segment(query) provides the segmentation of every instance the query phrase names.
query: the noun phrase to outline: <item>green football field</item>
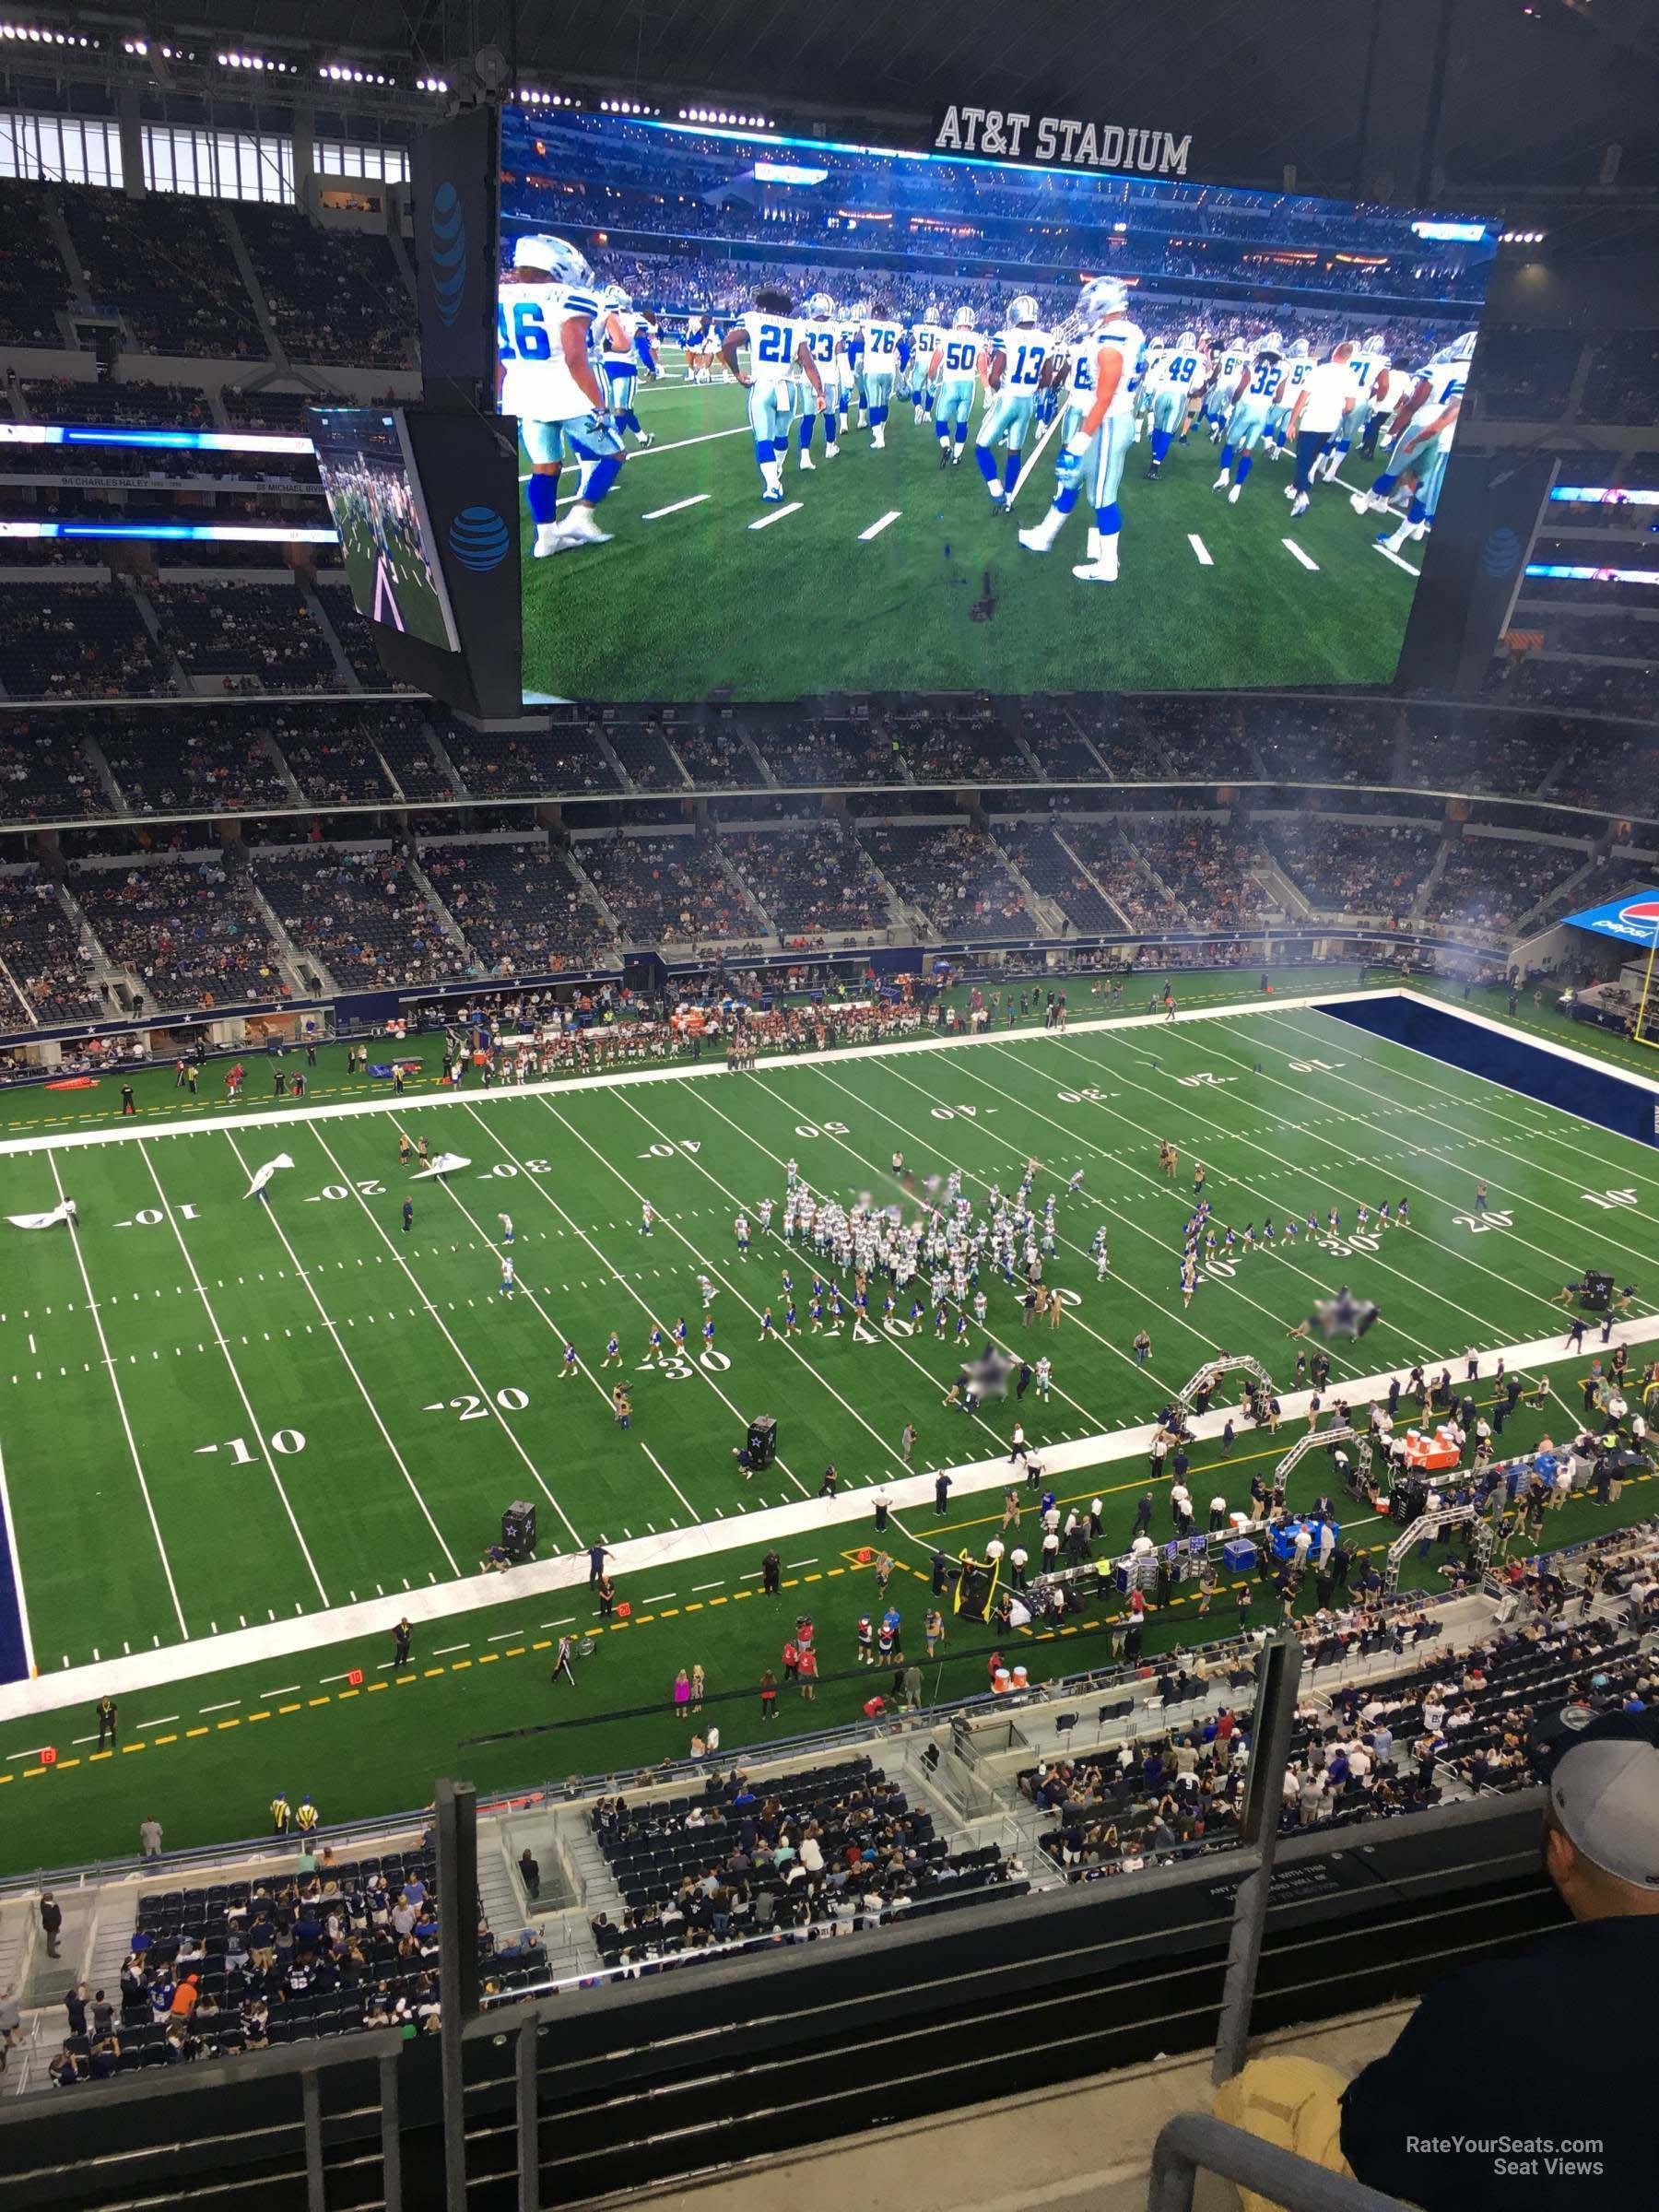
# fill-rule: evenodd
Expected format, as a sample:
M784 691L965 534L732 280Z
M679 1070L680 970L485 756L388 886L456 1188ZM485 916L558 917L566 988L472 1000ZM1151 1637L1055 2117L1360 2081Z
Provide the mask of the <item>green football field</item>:
M125 1848L150 1794L191 1806L178 1844L249 1832L273 1780L312 1788L328 1818L423 1802L433 1772L458 1765L490 1787L683 1751L667 1698L676 1667L704 1661L728 1742L753 1739L750 1688L778 1637L776 1609L757 1599L754 1514L813 1499L830 1459L853 1490L895 1479L901 1428L916 1422L918 1471L979 1462L1006 1450L1013 1405L966 1417L941 1404L959 1357L924 1324L808 1332L809 1258L757 1230L747 1265L735 1253L734 1217L783 1193L788 1160L821 1192L896 1196L892 1152L919 1178L959 1166L972 1198L1041 1159L1039 1191L1085 1177L1058 1205L1060 1246L1047 1274L1070 1295L1063 1325L1033 1346L1010 1289L987 1281L992 1335L1054 1362L1053 1397L1017 1408L1039 1450L1101 1439L1058 1487L1106 1496L1112 1541L1126 1539L1142 1463L1110 1457L1112 1432L1140 1424L1220 1350L1263 1358L1283 1391L1297 1387L1288 1327L1342 1279L1380 1302L1383 1317L1360 1345L1336 1347L1335 1382L1563 1336L1559 1287L1596 1259L1651 1293L1659 1162L1650 1149L1360 1033L1312 1009L1242 1007L1215 1019L1011 1037L680 1077L445 1097L431 1084L343 1114L314 1108L234 1128L217 1106L171 1124L162 1100L111 1141L0 1152L0 1217L77 1205L75 1230L7 1226L0 1333L0 1450L36 1666L76 1669L73 1708L0 1739L0 1780L29 1783L4 1847L12 1867ZM623 1577L632 1616L598 1639L570 1706L557 1707L537 1658L564 1626L594 1626L584 1583L521 1597L505 1577L498 1606L420 1621L413 1668L387 1670L387 1631L408 1594L473 1576L511 1499L537 1502L541 1557L665 1537L662 1560ZM850 1718L868 1690L849 1630L871 1593L856 1557L867 1523L823 1524L809 1501L780 1549L831 1644L822 1707L786 1724ZM102 1760L83 1740L101 1662L241 1631L263 1629L271 1655L124 1694L121 1751ZM1185 1309L1177 1266L1194 1159L1223 1224L1317 1216L1293 1248L1220 1257ZM895 1555L923 1573L936 1533L982 1542L996 1491L963 1488L942 1520L911 1508ZM1234 1498L1288 1443L1250 1435L1197 1454L1197 1479ZM1551 1371L1557 1393L1510 1441L1574 1426L1589 1353ZM732 1453L755 1413L778 1417L780 1465L746 1484ZM399 1165L399 1131L467 1160L440 1182ZM972 1688L989 1644L965 1630L933 1695ZM614 1328L633 1394L633 1427L615 1426L602 1359ZM782 1267L797 1281L801 1337L761 1345L760 1309L783 1316ZM1355 1208L1406 1197L1412 1227L1357 1232ZM516 1291L500 1295L501 1213L512 1216ZM253 1171L282 1152L268 1206L244 1196ZM1560 1516L1561 1540L1609 1521L1588 1502ZM700 1271L715 1284L713 1348L701 1351ZM647 1351L683 1315L692 1342L686 1357ZM1107 1228L1112 1272L1100 1283L1088 1247ZM1177 1179L1159 1173L1159 1138L1181 1147ZM1636 1484L1617 1518L1652 1509Z
M449 640L442 606L426 565L410 548L393 546L388 551L360 520L348 520L340 532L342 559L355 606L371 621L388 618L379 610L382 573L402 622L394 626L439 648L447 650Z
M701 698L722 685L747 700L890 688L1140 688L1388 682L1394 675L1422 549L1391 559L1375 548L1378 518L1355 518L1343 488L1315 488L1313 509L1292 525L1284 494L1291 465L1258 456L1237 507L1211 490L1218 457L1202 429L1171 451L1159 481L1147 481L1147 445L1132 448L1123 483L1122 579L1110 588L1075 581L1091 516L1081 503L1046 557L1021 550L1016 530L1041 519L1053 492L1057 431L1048 439L1007 515L993 509L968 443L961 465L942 472L931 422L916 426L908 401L895 400L884 451L873 452L867 428L847 433L834 463L825 462L821 426L814 432L815 470L802 473L793 439L782 505L765 505L740 387L686 385L673 351L663 382L640 384L637 409L655 445L634 449L599 514L613 541L535 561L528 510L523 512L524 679L527 696L650 700Z

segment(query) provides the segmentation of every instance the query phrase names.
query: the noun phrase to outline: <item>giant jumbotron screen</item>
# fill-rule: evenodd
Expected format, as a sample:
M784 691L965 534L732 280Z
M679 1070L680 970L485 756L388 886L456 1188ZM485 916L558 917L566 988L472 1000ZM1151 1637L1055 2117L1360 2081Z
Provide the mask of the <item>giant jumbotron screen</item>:
M989 688L1003 692L1388 683L1394 677L1470 368L1498 234L1483 222L1275 194L865 148L583 112L509 111L503 120L499 405L520 421L525 697L789 700L853 689Z

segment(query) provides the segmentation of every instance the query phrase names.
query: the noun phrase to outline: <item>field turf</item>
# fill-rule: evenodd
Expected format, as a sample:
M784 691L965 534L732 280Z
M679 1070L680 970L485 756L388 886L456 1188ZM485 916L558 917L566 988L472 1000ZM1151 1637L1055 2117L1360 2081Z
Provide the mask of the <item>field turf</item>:
M931 422L916 426L908 401L895 401L884 452L872 451L868 429L849 431L833 464L825 462L821 425L814 433L814 472L801 472L793 438L782 506L763 504L741 388L686 385L672 350L663 382L640 385L637 410L655 446L635 450L599 513L614 542L534 560L534 527L523 511L524 671L527 696L647 700L702 698L720 686L740 700L776 700L848 690L1144 688L1388 682L1394 674L1422 549L1391 560L1374 547L1379 518L1356 519L1346 498L1375 471L1314 492L1313 509L1293 526L1284 495L1291 464L1258 457L1237 507L1211 490L1218 460L1202 428L1171 452L1159 481L1146 481L1147 444L1132 448L1123 480L1122 580L1111 587L1074 581L1091 516L1081 503L1046 557L1021 550L1016 530L1041 519L1054 489L1055 431L1006 514L994 511L968 445L960 465L942 472Z
M897 1473L907 1418L920 1429L918 1469L986 1457L1006 1437L1012 1406L970 1419L941 1406L957 1355L932 1332L758 1342L761 1306L782 1317L781 1268L805 1290L811 1261L758 1232L747 1265L735 1257L731 1224L771 1194L780 1205L791 1157L818 1188L889 1194L891 1153L922 1175L959 1166L969 1193L1011 1186L1029 1156L1044 1163L1040 1190L1082 1168L1083 1192L1062 1199L1053 1279L1076 1294L1057 1334L1053 1399L1018 1413L1037 1445L1111 1433L1148 1419L1165 1398L1221 1347L1255 1354L1291 1389L1287 1327L1343 1278L1383 1307L1335 1380L1549 1337L1565 1328L1552 1294L1593 1255L1648 1286L1659 1189L1652 1151L1303 1009L1255 1006L1173 1029L1004 1035L961 1047L763 1065L757 1075L477 1092L439 1103L431 1086L371 1112L238 1129L203 1100L193 1119L149 1090L124 1142L0 1153L0 1215L44 1210L72 1194L79 1208L74 1236L1 1226L0 1441L36 1660L41 1674L382 1597L389 1625L406 1591L473 1573L510 1498L539 1503L543 1555L700 1526L699 1555L632 1579L626 1630L612 1628L581 1674L580 1720L550 1708L545 1669L535 1663L562 1622L590 1626L585 1589L421 1624L416 1659L381 1718L333 1678L361 1667L359 1700L390 1680L381 1631L122 1700L128 1735L111 1760L85 1747L86 1703L47 1723L7 1724L0 1775L29 1783L26 1821L6 1823L13 1867L125 1845L154 1762L124 1746L194 1760L188 1793L192 1835L169 1843L245 1832L269 1793L262 1716L319 1762L286 1778L314 1792L327 1817L420 1802L433 1772L458 1762L489 1784L594 1769L676 1748L665 1700L676 1666L700 1656L735 1708L717 1715L729 1743L755 1734L745 1691L777 1639L750 1626L757 1549L743 1521L813 1493L832 1458L849 1488ZM1342 1213L1342 1233L1234 1259L1183 1309L1175 1275L1193 1164L1224 1222ZM852 1525L790 1537L784 1559L832 1644L826 1672L851 1664L853 1616L868 1602ZM659 1362L645 1339L683 1313L697 1345L697 1270L718 1285L712 1354ZM398 1130L469 1159L445 1183L413 1183L414 1228L402 1230ZM775 1413L783 1464L747 1485L732 1449L753 1413ZM1141 1469L1132 1461L1066 1479L1109 1495L1109 1534L1125 1536ZM1199 1456L1198 1481L1237 1497L1265 1449ZM1411 1228L1355 1241L1356 1203L1409 1198ZM599 1362L613 1326L636 1419L616 1429ZM995 1511L995 1492L960 1496L937 1527L966 1532ZM992 1280L990 1327L1025 1349L1013 1294ZM964 1634L941 1688L970 1688L985 1650ZM254 1165L287 1151L267 1209L242 1195ZM1577 1419L1574 1361L1543 1418L1557 1433ZM499 1213L510 1211L518 1288L500 1298ZM908 1514L905 1565L924 1564L936 1524ZM821 1715L848 1718L861 1681L825 1684ZM474 1738L558 1719L559 1734L479 1747ZM1613 1517L1590 1505L1561 1516L1559 1541ZM1108 1230L1112 1273L1098 1285L1087 1247ZM1159 1136L1181 1149L1173 1183L1155 1160ZM60 1766L42 1770L26 1740L52 1741ZM1138 1369L1130 1346L1143 1324L1154 1343ZM561 1353L572 1342L582 1371L561 1381ZM1626 1491L1625 1517L1646 1509L1642 1485ZM1491 1194L1485 1223L1473 1213L1477 1181ZM638 1228L642 1199L658 1209L650 1238Z

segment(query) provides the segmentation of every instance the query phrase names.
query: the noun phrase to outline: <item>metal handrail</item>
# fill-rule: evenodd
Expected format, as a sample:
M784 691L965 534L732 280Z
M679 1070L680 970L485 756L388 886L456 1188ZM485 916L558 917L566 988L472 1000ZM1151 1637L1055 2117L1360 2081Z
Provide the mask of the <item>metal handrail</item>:
M1269 2199L1287 2212L1403 2212L1401 2200L1371 2188L1347 2174L1334 2171L1210 2115L1195 2112L1177 2114L1165 2124L1155 2141L1147 2202L1148 2212L1192 2212L1197 2172L1206 2170Z

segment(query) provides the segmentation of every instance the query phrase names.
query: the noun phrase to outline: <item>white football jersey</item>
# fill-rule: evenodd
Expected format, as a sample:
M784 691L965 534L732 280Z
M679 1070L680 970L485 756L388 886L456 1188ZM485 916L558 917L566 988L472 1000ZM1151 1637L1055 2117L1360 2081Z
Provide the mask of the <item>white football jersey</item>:
M804 341L823 382L839 382L841 374L840 349L843 328L832 320L814 318L798 326L798 335Z
M1124 365L1107 408L1108 418L1125 416L1132 411L1134 400L1134 367L1145 344L1143 334L1132 322L1120 318L1105 323L1078 341L1068 377L1069 403L1087 410L1094 402L1099 386L1098 362L1100 350L1110 347L1121 354Z
M638 359L635 344L639 332L647 325L647 319L639 310L604 310L600 335L602 357L606 361L628 361L637 365Z
M747 337L749 374L756 386L764 389L788 382L794 372L795 358L805 327L791 316L751 309L738 319Z
M1297 396L1310 379L1316 365L1312 359L1306 357L1287 358L1283 363L1277 391L1276 404L1282 406L1294 405Z
M1201 352L1197 348L1186 349L1175 348L1165 353L1159 364L1159 376L1160 388L1178 388L1190 393L1203 385L1206 364Z
M1034 326L1016 325L999 332L994 344L1006 357L1000 390L1034 394L1041 382L1043 365L1055 348L1055 341L1048 332Z
M1249 365L1249 357L1241 349L1230 346L1221 355L1218 371L1218 388L1230 400L1239 378Z
M941 327L925 320L912 326L910 334L912 366L919 365L924 375L935 353L946 335Z
M954 327L939 334L940 373L944 378L959 380L977 375L980 359L987 351L987 341L975 330Z
M873 319L863 325L865 373L896 375L899 360L899 348L904 327L893 321Z
M504 368L500 411L529 420L547 422L569 421L594 412L594 402L575 381L565 359L563 335L567 324L581 324L584 347L591 350L600 304L594 291L551 283L502 283L498 302L498 355Z
M1391 365L1387 355L1354 353L1347 364L1353 388L1359 394L1362 406L1368 411L1372 400L1381 401L1382 395L1377 387L1387 373Z

